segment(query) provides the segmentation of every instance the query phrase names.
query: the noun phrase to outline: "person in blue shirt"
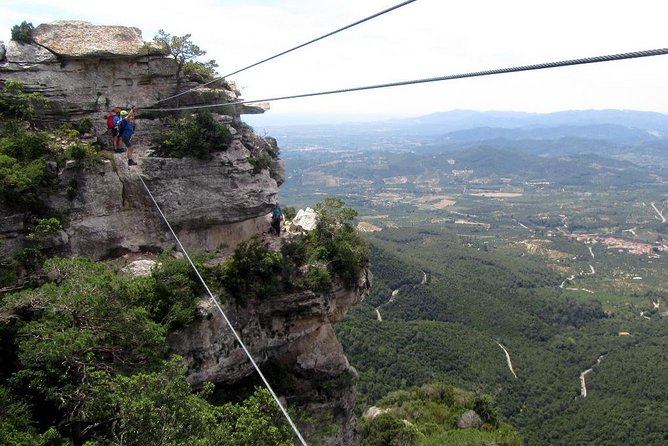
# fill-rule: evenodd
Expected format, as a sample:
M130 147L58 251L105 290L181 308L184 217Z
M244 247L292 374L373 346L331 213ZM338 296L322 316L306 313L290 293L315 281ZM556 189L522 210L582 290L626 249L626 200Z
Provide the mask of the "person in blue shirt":
M280 236L281 228L281 222L283 218L282 210L279 205L278 202L272 212L271 225L275 232L277 236Z
M123 109L120 113L119 130L120 136L123 142L127 149L128 163L129 166L137 165L136 164L132 157L133 154L132 139L134 132L134 126L133 122L134 118L134 111L129 112Z

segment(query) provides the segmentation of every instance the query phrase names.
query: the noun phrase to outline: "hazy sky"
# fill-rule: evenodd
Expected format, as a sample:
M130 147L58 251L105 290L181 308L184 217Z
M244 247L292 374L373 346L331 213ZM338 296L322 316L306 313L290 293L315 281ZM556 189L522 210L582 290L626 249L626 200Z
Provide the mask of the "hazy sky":
M242 89L243 97L248 100L431 77L512 66L668 47L668 3L664 0L566 0L556 1L520 0L420 0L361 25L232 77ZM398 0L189 0L168 6L168 2L149 0L129 2L81 0L0 0L0 40L8 41L11 27L25 20L34 25L64 19L86 20L95 24L133 26L142 30L144 40L151 40L160 28L173 35L192 34L191 40L218 62L220 74L226 74L402 2ZM546 112L563 110L616 108L668 112L668 55L649 58L443 82L332 96L272 102L270 115L278 116L289 113L317 113L415 115L458 109Z

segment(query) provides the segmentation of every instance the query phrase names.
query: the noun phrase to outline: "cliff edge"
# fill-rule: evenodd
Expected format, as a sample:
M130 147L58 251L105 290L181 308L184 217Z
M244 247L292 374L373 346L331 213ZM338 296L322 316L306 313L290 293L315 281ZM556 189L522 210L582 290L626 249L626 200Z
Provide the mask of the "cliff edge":
M283 180L284 168L275 139L258 135L240 119L242 114L263 112L267 106L232 106L213 116L230 131L231 140L227 147L205 159L191 157L171 158L156 156L155 138L166 131L167 124L158 111L146 112L142 109L174 94L178 89L189 92L179 97L179 105L202 105L240 100L240 94L232 82L218 81L215 88L199 88L199 83L177 81L177 63L154 45L144 42L137 27L99 26L77 21L61 21L35 27L32 44L9 42L0 61L0 86L11 80L21 82L25 91L43 94L49 106L38 109L36 118L42 128L56 128L65 123L90 122L90 129L80 137L108 152L100 164L85 168L72 161L54 168L58 186L41 198L45 214L63 215L63 229L51 246L56 254L85 256L98 260L118 258L132 252L134 259L163 250L176 250L177 246L139 178L140 174L186 249L193 252L229 248L269 230L269 213L277 201L278 188ZM310 443L332 445L350 445L358 442L357 421L354 413L356 374L345 356L331 326L366 294L371 284L366 268L355 287L346 287L336 282L329 292L319 293L308 291L248 302L244 307L230 302L223 307L260 366L272 369L279 395L312 419L300 423ZM195 322L168 337L171 350L184 357L189 367L189 380L195 387L206 382L232 387L253 378L254 370L211 302L202 300ZM113 153L104 118L113 106L137 109L134 145L137 166L128 166L126 155ZM0 203L0 239L3 247L0 257L9 258L26 245L26 215L5 202ZM257 159L269 160L268 164L258 164Z

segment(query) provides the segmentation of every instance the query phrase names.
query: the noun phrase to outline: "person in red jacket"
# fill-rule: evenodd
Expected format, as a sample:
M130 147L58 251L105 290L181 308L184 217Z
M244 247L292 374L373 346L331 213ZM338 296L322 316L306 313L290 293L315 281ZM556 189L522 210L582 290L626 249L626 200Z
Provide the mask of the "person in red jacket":
M107 118L107 126L111 135L113 148L116 153L119 153L120 149L121 139L118 129L118 124L120 117L121 107L115 107L109 114Z

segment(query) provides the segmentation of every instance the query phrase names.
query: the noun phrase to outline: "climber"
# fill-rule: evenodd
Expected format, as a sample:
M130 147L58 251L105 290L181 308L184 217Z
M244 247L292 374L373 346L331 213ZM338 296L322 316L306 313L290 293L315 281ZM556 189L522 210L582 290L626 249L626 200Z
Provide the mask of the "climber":
M275 232L277 236L280 236L281 228L281 222L283 218L282 210L281 209L278 202L272 212L271 225Z
M132 142L131 142L134 132L134 108L129 112L123 109L120 113L121 119L119 122L119 130L120 136L123 142L127 149L128 163L129 167L137 164L132 158L133 152Z
M120 117L121 107L116 107L111 111L107 117L107 126L110 132L112 140L112 144L113 148L116 153L120 153L121 149L120 148L121 138L118 131L118 122L120 121Z

